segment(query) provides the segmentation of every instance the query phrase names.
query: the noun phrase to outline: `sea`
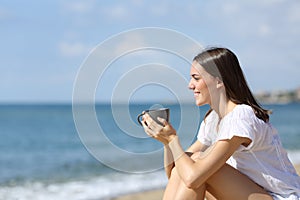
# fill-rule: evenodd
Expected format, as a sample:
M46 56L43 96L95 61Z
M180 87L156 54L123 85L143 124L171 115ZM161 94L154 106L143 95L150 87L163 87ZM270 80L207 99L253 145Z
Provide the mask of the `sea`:
M130 103L126 105L97 104L93 106L81 105L80 109L69 104L0 104L0 200L64 200L68 199L77 200L111 199L119 195L161 188L166 185L167 179L162 168L163 164L162 145L145 134L142 127L137 123L137 115L144 110L159 107L170 107L170 120L174 128L178 129L178 135L183 142L184 149L195 140L200 123L209 107L200 107L190 104L146 104ZM283 145L287 151L290 159L295 164L300 163L300 103L263 105L266 108L272 110L271 122L278 131Z

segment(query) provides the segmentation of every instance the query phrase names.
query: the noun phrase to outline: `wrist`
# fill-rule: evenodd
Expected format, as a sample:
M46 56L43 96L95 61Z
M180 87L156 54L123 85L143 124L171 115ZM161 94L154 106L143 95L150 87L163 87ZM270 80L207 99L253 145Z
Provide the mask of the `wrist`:
M167 140L168 144L173 141L177 136L178 139L178 136L176 135L170 135Z
M174 160L174 161L178 160L181 156L185 154L185 153L182 148L180 144L180 143L179 139L177 135L174 135L173 139L169 142L168 146L170 149L170 150L172 153Z

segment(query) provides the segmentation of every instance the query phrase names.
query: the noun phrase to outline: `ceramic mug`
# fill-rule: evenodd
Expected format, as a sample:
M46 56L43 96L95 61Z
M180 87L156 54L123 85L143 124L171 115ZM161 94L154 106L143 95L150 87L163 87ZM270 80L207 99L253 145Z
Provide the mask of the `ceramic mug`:
M168 123L169 121L170 109L168 108L159 108L161 109L156 109L146 110L142 113L138 115L137 119L140 125L142 125L141 118L145 113L149 114L152 119L158 123L158 124L163 125L157 118L159 117L165 119Z

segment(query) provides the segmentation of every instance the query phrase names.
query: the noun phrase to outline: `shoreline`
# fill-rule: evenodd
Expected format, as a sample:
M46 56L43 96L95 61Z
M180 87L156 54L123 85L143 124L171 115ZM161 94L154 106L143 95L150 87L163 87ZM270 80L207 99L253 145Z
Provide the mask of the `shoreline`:
M153 190L145 191L129 194L122 195L111 199L109 200L145 200L162 199L164 191L163 187L162 189L157 189ZM300 175L300 163L296 164L294 164L296 170L299 175Z

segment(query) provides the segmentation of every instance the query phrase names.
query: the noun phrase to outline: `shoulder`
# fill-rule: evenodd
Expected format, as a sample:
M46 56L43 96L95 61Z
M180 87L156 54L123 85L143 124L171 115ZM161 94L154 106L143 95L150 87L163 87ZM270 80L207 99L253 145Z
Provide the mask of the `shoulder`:
M239 126L248 127L248 129L253 128L257 129L257 128L261 127L262 128L266 126L267 125L264 121L260 119L256 116L254 111L252 107L248 105L244 104L239 104L234 108L232 112L228 114L229 115L224 118L224 124L235 127Z
M219 119L219 117L217 113L213 110L209 113L209 115L204 119L204 123L206 124L209 124Z
M236 105L236 106L231 113L230 117L234 119L255 119L256 117L256 116L251 106L244 104L240 104Z

